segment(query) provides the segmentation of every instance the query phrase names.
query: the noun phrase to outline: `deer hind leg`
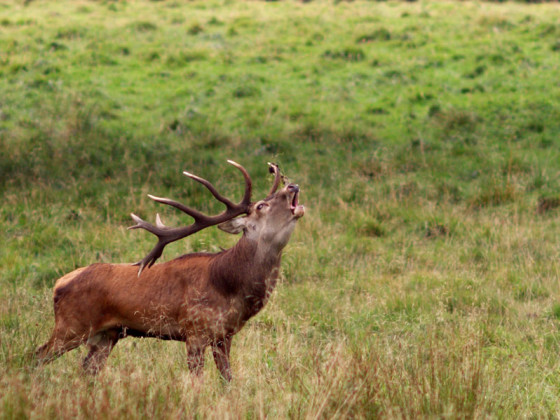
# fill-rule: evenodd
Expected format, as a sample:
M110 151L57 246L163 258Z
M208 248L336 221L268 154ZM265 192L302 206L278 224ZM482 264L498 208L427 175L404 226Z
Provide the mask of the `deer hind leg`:
M38 348L34 354L39 365L48 364L65 353L81 345L85 340L86 334L78 333L71 331L61 329L56 327L48 341L48 342Z
M107 331L100 332L92 336L87 340L87 344L89 351L82 364L84 371L89 374L94 375L98 373L104 366L109 355L119 338L119 334L118 331L109 330Z
M222 340L216 341L212 343L212 349L214 360L219 371L224 379L229 382L232 379L230 366L229 359L232 337L227 337Z

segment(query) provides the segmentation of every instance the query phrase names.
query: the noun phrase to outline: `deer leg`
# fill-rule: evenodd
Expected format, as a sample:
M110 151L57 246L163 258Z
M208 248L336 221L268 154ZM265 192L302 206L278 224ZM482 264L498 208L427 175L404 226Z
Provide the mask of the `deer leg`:
M48 342L38 348L34 354L39 365L48 364L65 353L81 345L84 341L84 335L72 333L68 334L67 332L61 333L62 329L55 329Z
M187 361L190 372L200 377L203 372L204 364L204 351L205 347L203 346L192 345L192 344L187 342Z
M232 379L230 366L229 361L229 357L232 337L226 337L222 340L216 341L212 344L212 350L215 363L223 378L228 382Z
M89 350L88 354L84 359L82 365L85 372L92 375L96 374L103 368L108 357L112 349L118 341L118 331L105 331L92 336L87 342Z

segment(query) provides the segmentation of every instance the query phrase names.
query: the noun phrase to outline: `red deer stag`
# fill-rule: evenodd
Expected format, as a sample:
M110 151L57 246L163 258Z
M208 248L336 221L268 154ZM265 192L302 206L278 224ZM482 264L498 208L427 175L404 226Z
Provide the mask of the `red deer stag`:
M84 371L95 374L102 368L115 344L124 337L154 337L167 340L177 340L186 342L189 369L196 375L202 374L205 348L211 346L215 362L222 376L227 380L231 379L229 355L232 338L250 318L259 312L266 303L277 282L282 252L288 241L298 219L304 215L304 207L298 204L299 186L291 183L277 191L282 177L277 166L270 163L270 170L275 176L274 183L266 199L251 204L252 183L250 176L242 166L232 161L227 161L242 172L245 180L245 193L238 205L223 197L211 183L204 179L186 172L184 174L205 186L215 198L227 207L220 215L208 216L173 200L150 196L155 201L172 206L186 213L195 220L187 227L170 228L163 225L157 214L155 226L131 214L136 224L129 229L145 229L158 237L157 245L135 266L127 264L95 264L78 269L58 279L54 287L55 326L52 335L46 344L38 348L36 356L40 363L45 363L85 343L90 350L83 362ZM241 239L230 249L217 253L195 253L184 255L168 262L154 265L166 245L213 225L227 232L235 234L243 232Z

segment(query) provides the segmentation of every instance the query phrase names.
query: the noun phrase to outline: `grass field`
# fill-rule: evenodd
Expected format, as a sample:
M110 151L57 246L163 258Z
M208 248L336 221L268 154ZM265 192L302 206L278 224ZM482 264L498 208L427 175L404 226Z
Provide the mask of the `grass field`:
M2 1L0 8L0 418L266 418L418 418L536 418L560 416L560 222L560 10L556 4L449 2L217 1ZM75 268L97 262L132 262L141 259L154 243L149 234L126 230L132 211L151 221L157 211L170 226L189 222L177 212L151 202L146 193L168 196L208 212L221 211L205 190L180 174L184 169L202 175L232 196L240 196L243 182L225 159L240 161L252 173L258 199L269 190L266 161L278 162L291 180L299 183L307 210L284 254L282 279L269 305L235 337L232 350L233 383L223 384L208 354L203 384L188 374L184 344L136 338L120 341L97 379L84 377L79 366L85 349L75 350L42 369L31 368L27 355L46 340L53 325L52 287L56 279ZM188 252L229 247L237 240L213 228L166 248L163 261Z

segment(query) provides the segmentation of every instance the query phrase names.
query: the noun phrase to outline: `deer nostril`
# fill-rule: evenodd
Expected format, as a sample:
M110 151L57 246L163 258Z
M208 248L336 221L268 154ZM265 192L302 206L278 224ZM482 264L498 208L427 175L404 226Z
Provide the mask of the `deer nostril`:
M296 192L295 193L299 192L299 186L296 184L291 184L288 186L288 190L292 192Z

